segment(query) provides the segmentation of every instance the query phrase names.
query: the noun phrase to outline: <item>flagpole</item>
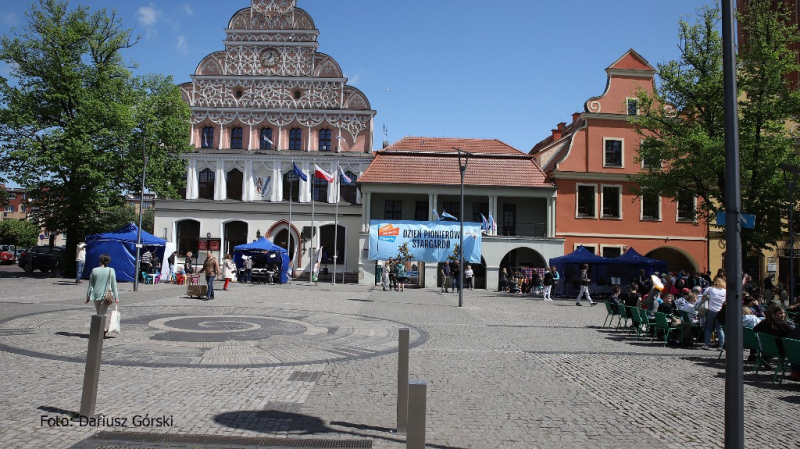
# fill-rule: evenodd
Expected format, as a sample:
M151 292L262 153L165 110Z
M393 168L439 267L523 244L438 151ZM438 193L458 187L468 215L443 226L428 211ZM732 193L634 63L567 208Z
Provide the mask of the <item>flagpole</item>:
M313 179L316 179L316 172L310 184L311 190L312 216L311 237L311 250L309 280L310 286L313 282L316 285L314 278L314 274L316 261L315 252L315 242L314 238L315 232L315 226L314 203L315 203L314 196L314 183ZM312 159L312 164L314 164L314 168L316 171L316 163L315 159Z
M291 234L292 226L292 207L293 179L296 175L294 172L294 162L292 158L291 162L292 166L291 169L294 176L290 177L290 190L289 195L290 199L289 206L289 222L287 231L288 235L288 241L287 246L292 255L290 263L289 272L289 280L291 281L292 276L293 272L293 265L295 261L296 251L292 252L292 238Z
M335 234L334 241L333 264L333 268L332 285L335 285L336 274L337 270L338 242L338 212L340 197L341 179L340 170L341 170L338 160L335 175L338 181L335 185L336 189L334 197L335 197Z

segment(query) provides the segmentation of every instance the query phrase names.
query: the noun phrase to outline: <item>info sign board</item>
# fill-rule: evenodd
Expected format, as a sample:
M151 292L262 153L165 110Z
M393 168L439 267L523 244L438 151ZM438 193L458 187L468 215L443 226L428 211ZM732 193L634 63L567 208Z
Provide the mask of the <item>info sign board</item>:
M458 256L453 252L460 242L460 222L435 221L371 220L369 236L369 260L387 260L391 257L396 258L403 248L414 260L429 263L447 262L451 256ZM482 241L481 224L472 222L464 222L464 262L481 264L481 245Z

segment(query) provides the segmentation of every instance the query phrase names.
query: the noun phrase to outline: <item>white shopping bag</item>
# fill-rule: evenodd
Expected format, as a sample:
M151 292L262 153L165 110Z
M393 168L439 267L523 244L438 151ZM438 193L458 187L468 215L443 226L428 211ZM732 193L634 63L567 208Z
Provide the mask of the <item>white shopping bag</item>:
M108 333L112 332L121 333L121 316L118 310L118 307L115 307L115 310L111 314L109 324Z

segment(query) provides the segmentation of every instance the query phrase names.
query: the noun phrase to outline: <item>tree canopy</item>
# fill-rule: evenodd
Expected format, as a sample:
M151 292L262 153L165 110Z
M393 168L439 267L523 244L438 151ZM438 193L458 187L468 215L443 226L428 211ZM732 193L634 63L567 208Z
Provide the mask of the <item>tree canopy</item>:
M639 91L640 115L630 119L641 136L638 160L647 162L646 168L633 179L639 184L638 195L657 194L673 198L698 196L699 218L713 221L719 211L724 210L726 192L725 177L722 40L718 30L720 15L719 7L704 7L698 11L695 24L680 20L679 39L680 58L657 66L658 85L653 94ZM791 25L786 11L766 0L752 0L737 22L747 36L745 44L740 46L737 57L739 68L737 75L738 92L742 212L756 216L756 229L742 229L743 250L756 251L775 245L782 235L787 201L786 185L779 163L799 163L795 153L796 139L789 126L800 111L800 94L787 80L787 74L800 69L796 61L796 52L789 47L800 41L797 28Z
M70 8L68 2L56 0L37 0L26 14L26 25L0 39L0 60L10 64L12 81L0 77L0 161L9 178L27 190L33 217L49 230L67 233L69 255L86 234L108 231L106 219L124 206L123 194L138 195L141 189L144 151L148 157L146 189L163 198L175 197L185 181L185 163L180 156L189 150L189 109L171 78L156 74L135 76L123 61L122 52L138 42L115 14L104 9L92 12L86 7Z

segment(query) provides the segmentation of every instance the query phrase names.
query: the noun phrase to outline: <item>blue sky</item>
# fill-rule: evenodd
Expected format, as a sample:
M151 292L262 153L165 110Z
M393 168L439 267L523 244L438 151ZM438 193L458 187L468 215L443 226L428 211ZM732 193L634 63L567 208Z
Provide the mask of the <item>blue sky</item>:
M366 94L377 113L375 120L375 149L380 149L385 125L390 143L406 136L482 138L498 139L526 152L560 121L570 121L572 112L582 111L586 99L603 93L606 80L605 69L631 47L655 65L678 57L677 21L708 3L700 0L574 0L570 2L523 0L298 0L298 6L310 13L320 31L319 50L336 58L350 82ZM123 56L138 63L137 74L156 72L174 76L176 83L187 82L200 60L209 53L223 49L224 28L235 12L250 5L249 0L170 0L142 1L83 0L69 5L113 9L142 40ZM12 27L23 25L29 2L6 2L0 15L0 34L8 34ZM0 75L8 77L9 67L0 62Z

